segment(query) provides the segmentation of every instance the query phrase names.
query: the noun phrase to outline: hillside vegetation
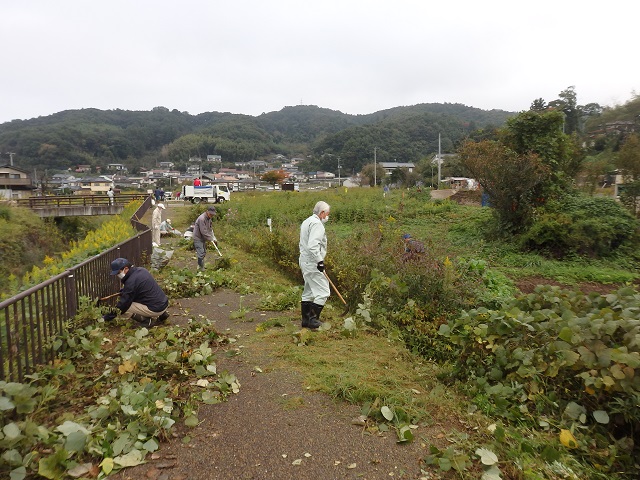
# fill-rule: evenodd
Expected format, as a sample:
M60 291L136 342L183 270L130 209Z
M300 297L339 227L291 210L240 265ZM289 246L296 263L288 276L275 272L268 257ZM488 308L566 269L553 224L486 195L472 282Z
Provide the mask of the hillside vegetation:
M169 160L184 168L190 156L222 155L224 162L247 161L279 154L290 156L304 156L330 149L332 153L339 154L338 145L345 142L345 137L361 143L357 138L363 132L374 140L362 151L349 144L344 156L345 171L358 170L371 158L374 145L379 148L379 160L415 161L428 154L436 151L439 132L446 149L451 147L475 129L501 125L512 113L498 110L487 111L458 104L423 104L409 107L399 107L366 115L351 115L314 106L294 106L255 117L226 113L212 112L196 115L160 107L147 111L102 110L93 109L71 110L29 120L16 120L0 125L0 149L14 152L19 166L28 169L65 169L81 164L105 167L109 163L125 163L131 170L141 166L152 167L159 160ZM331 137L346 131L340 138L333 141Z

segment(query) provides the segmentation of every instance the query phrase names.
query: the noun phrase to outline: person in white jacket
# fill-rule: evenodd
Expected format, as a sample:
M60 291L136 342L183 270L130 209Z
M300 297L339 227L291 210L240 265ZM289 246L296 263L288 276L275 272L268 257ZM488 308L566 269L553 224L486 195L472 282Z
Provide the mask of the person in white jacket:
M152 242L159 246L160 244L160 225L162 222L162 210L166 209L162 203L158 203L152 214Z
M324 224L329 220L330 206L325 201L318 201L313 210L313 214L301 224L299 248L300 250L299 263L304 280L304 286L301 305L302 327L316 330L322 323L319 319L322 310L330 294L329 283L324 271L324 261L327 250L327 241Z

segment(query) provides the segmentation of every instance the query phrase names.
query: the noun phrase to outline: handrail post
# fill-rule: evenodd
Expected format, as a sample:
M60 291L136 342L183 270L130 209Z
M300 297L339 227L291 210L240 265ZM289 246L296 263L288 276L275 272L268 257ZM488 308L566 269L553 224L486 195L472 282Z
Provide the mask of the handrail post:
M65 282L66 298L67 318L70 319L74 317L77 313L77 294L75 278L73 274L71 274L66 277Z

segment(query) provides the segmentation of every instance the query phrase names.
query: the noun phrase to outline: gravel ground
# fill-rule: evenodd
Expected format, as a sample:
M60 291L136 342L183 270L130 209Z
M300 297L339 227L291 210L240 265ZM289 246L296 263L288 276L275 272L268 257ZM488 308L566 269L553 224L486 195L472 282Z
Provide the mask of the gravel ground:
M419 462L426 452L418 437L435 437L443 428L436 425L430 433L423 429L412 444L398 445L394 431L382 436L370 434L351 421L360 414L359 407L335 401L326 395L306 390L299 374L285 369L250 342L243 346L243 339L257 334L254 329L258 323L276 315L271 312L250 311L243 320L230 318L230 313L240 308L241 295L224 289L209 296L172 302L170 323L184 322L188 311L190 317L202 315L214 321L219 331L238 338L234 348L240 353L236 355L219 355L218 371L226 370L236 375L241 385L240 392L219 405L202 405L198 415L200 423L195 429L179 430L177 436L160 447L159 451L149 456L146 464L124 470L109 477L117 480L294 479L399 479L437 478L421 472ZM243 297L242 306L248 309L257 302L257 298ZM190 442L183 441L185 435L190 436Z

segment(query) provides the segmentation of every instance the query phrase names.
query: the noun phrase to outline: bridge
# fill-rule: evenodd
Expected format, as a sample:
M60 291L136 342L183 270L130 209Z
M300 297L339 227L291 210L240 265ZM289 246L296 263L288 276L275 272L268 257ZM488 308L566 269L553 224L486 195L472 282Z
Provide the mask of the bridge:
M48 217L83 216L106 215L113 215L120 214L129 203L133 200L145 200L150 194L118 194L111 200L107 195L82 195L60 196L51 196L33 197L15 200L17 206L29 208L39 215L41 218Z

